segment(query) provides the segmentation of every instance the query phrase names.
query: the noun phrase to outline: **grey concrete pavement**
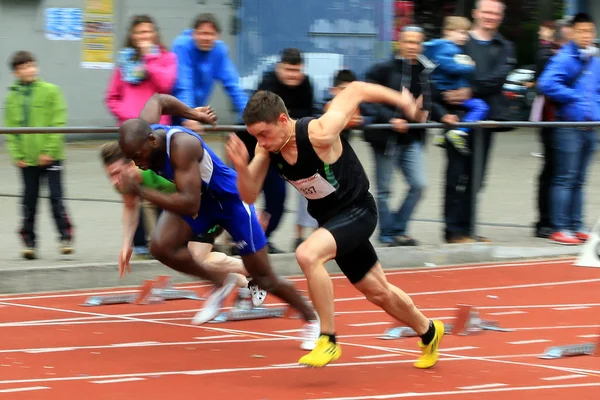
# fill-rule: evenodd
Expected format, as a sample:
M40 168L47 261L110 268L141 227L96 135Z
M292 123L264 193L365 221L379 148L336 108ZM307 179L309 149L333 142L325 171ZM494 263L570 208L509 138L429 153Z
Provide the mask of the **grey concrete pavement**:
M162 273L170 273L178 281L188 280L154 261L134 263L133 275L119 281L116 270L116 261L121 241L121 207L118 194L113 191L103 173L98 155L98 148L102 142L69 143L64 182L66 204L75 225L75 253L69 257L58 254L56 230L50 215L48 198L40 198L37 228L39 239L39 260L27 261L20 258L21 245L17 232L20 217L19 201L21 182L17 169L11 166L5 150L0 151L0 172L3 184L0 190L0 217L3 223L0 232L0 293L26 292L135 284L148 277ZM453 245L443 244L442 212L444 175L446 160L443 150L428 144L426 156L429 187L409 227L409 233L422 243L417 248L388 248L379 250L384 266L392 268L438 264L489 261L504 259L545 257L577 254L580 248L559 246L533 237L532 225L535 220L535 185L542 159L530 155L540 150L536 131L518 130L513 132L497 134L484 192L480 195L478 233L494 241L488 244ZM294 234L296 197L290 185L286 204L287 212L274 236L274 245L285 250L291 250ZM593 183L600 181L599 161L595 160L591 168L586 189L586 202L585 213L588 223L592 225L600 215L600 187ZM370 147L358 136L353 139L353 145L371 178L371 192L375 192L374 169ZM300 272L292 254L272 257L274 266L281 274L295 274ZM399 206L407 188L400 174L395 174L392 206ZM210 144L219 154L223 155L222 142L210 139ZM336 265L330 265L331 271L337 271ZM41 194L48 196L45 187ZM372 239L377 244L376 233Z

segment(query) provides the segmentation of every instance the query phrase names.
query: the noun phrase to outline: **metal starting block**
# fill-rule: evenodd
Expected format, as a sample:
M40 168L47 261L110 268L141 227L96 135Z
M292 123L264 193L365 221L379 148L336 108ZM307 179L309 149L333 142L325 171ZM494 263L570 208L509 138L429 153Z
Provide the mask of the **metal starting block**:
M575 356L588 355L600 356L600 354L598 351L598 347L596 343L583 343L579 344L560 346L548 347L542 355L538 356L538 358L543 359L556 359Z
M474 307L470 305L458 305L459 309L457 313L453 324L444 324L446 334L450 334L464 336L477 332L488 330L504 332L511 332L515 329L502 328L496 321L482 320L479 311ZM413 329L405 326L397 326L386 330L383 336L377 338L384 340L390 340L418 336Z
M297 312L289 307L254 307L252 303L250 290L245 288L240 288L234 295L232 311L223 312L208 323L219 323L235 321L275 318L297 318L298 316Z
M204 300L191 290L185 290L175 289L171 287L171 281L169 276L159 276L154 280L146 280L136 293L129 294L90 296L81 306L92 306L122 304L136 304L141 305L158 303L167 300L189 299L192 300Z

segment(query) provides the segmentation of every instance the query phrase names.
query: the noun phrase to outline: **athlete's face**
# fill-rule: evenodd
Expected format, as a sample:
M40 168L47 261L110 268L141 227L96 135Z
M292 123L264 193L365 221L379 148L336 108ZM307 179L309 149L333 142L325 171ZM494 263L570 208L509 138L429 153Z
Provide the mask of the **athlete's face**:
M286 114L280 114L278 120L274 123L259 122L248 126L247 127L248 132L257 139L258 145L269 152L276 152L280 150L288 139L290 135L291 124L289 119Z
M160 148L160 145L155 135L151 134L147 140L137 143L137 146L133 146L122 145L121 147L124 154L134 162L136 166L143 170L154 169L160 168L164 160L165 150Z
M105 166L105 171L109 179L114 187L118 183L122 173L133 170L138 171L134 163L132 162L127 162L123 159L119 159L121 160L116 161L111 164Z

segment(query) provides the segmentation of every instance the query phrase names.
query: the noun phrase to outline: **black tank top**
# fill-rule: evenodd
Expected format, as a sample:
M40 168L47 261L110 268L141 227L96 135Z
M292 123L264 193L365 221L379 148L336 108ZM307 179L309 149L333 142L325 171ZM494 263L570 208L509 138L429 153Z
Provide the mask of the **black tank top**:
M346 139L341 138L343 149L340 157L334 164L326 164L317 155L309 139L308 126L313 117L299 118L295 127L297 151L297 161L295 165L288 164L280 153L271 153L270 157L282 177L298 189L308 199L308 211L318 222L322 224L343 210L365 199L369 193L370 184L365 171L357 156Z

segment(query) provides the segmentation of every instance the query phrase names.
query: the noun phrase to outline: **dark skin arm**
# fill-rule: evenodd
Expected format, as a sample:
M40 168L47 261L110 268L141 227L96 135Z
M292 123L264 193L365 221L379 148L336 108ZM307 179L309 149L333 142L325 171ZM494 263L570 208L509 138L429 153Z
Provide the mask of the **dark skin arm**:
M151 124L158 124L162 115L169 115L181 117L187 119L214 125L217 120L216 114L210 106L204 107L199 107L192 109L171 95L155 93L147 102L141 112L139 118L144 120Z
M174 182L178 192L168 194L141 187L134 177L127 174L122 174L120 187L123 193L131 194L146 199L160 208L182 215L193 216L197 215L201 200L201 175L198 163L202 158L204 150L201 143L195 138L186 134L174 134L171 143L171 161L174 172Z

